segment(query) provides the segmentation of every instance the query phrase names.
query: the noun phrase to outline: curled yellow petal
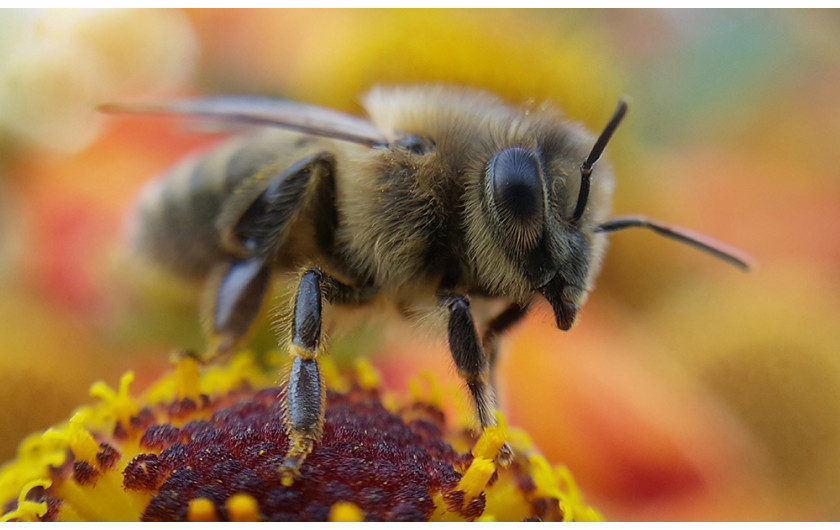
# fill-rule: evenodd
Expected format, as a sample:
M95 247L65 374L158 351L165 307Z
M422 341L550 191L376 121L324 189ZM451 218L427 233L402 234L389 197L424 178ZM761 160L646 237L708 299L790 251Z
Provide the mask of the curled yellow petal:
M473 461L458 484L457 489L464 492L464 503L468 502L479 495L485 488L496 469L496 467L492 460L476 457Z
M177 361L175 378L177 397L182 400L186 398L198 402L200 398L200 378L198 360L188 355L184 355Z
M89 394L93 397L99 398L106 402L109 406L117 420L126 423L132 415L136 415L138 410L129 393L129 388L135 377L133 372L128 372L121 377L118 392L114 391L103 382L94 383L89 390Z
M46 502L36 502L25 500L31 490L37 487L49 488L53 482L48 479L37 479L29 482L22 488L17 501L18 505L16 509L4 515L0 518L0 522L5 522L13 520L22 521L36 521L47 513L48 508Z

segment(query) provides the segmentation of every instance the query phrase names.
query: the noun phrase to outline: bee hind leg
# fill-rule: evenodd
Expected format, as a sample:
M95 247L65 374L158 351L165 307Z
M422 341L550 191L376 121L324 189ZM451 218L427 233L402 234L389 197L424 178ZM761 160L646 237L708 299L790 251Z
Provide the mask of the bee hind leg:
M497 425L495 414L497 408L495 392L489 381L489 360L483 349L476 330L467 299L459 295L440 296L439 303L449 311L448 334L450 350L458 372L465 381L471 395L479 422L482 429ZM504 466L512 459L512 450L506 442L499 451L497 459Z
M289 438L289 447L280 471L281 479L284 485L290 486L299 473L300 468L308 455L319 440L323 430L326 395L324 381L318 367L317 358L321 349L322 293L322 281L324 276L318 268L310 268L301 277L295 301L292 330L291 351L294 358L287 383L285 398L286 422Z
M521 321L529 309L530 301L523 303L512 302L508 307L495 317L487 324L482 340L485 352L487 352L489 364L489 377L490 383L494 389L498 388L497 383L496 370L498 358L499 344L500 337L512 327Z

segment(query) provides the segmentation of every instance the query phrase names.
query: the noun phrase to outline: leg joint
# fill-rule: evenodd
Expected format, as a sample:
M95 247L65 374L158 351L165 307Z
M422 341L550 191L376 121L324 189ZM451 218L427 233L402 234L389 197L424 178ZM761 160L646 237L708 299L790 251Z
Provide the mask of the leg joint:
M457 369L467 379L473 379L477 378L486 371L487 363L472 317L467 300L462 297L451 297L445 303L450 313L448 325L448 333L450 350Z

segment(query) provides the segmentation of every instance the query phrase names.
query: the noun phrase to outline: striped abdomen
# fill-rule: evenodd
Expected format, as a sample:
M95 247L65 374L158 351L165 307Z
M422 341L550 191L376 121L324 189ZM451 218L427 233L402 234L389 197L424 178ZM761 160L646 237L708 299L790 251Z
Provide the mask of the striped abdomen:
M262 168L277 162L288 140L288 135L264 134L256 137L232 140L209 152L183 161L169 172L147 185L139 198L130 236L133 248L170 271L182 276L197 279L205 276L214 265L230 258L230 254L223 249L216 221L223 206L242 182Z

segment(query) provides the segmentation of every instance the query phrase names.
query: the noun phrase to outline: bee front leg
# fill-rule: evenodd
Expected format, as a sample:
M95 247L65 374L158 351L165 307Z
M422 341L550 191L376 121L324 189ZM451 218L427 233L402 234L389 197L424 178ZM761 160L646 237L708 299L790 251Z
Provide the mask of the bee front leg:
M322 301L322 281L325 277L318 268L310 268L301 277L295 301L292 329L291 352L294 358L289 376L286 393L286 421L289 437L289 448L280 471L283 484L290 487L305 459L319 440L323 429L326 395L324 381L319 371L317 360L321 347Z
M449 311L448 334L450 350L458 372L465 381L472 397L478 419L482 429L498 424L495 417L496 405L495 391L489 381L489 360L483 349L477 333L467 299L459 295L440 296L439 303ZM508 463L512 456L512 451L506 442L499 452L498 459L502 464Z

